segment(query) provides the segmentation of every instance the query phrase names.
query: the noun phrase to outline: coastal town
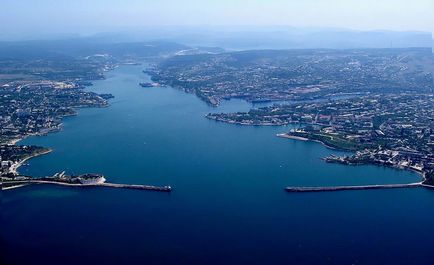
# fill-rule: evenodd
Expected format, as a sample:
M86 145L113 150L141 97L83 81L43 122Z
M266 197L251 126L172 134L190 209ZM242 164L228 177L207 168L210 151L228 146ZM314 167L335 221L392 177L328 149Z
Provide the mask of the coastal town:
M0 86L0 174L3 176L14 176L18 175L17 169L27 160L33 157L51 152L51 150L47 148L37 146L17 145L15 143L22 139L32 135L44 135L48 133L60 130L62 125L62 119L67 116L76 115L76 109L83 107L104 107L108 106L108 100L114 96L107 94L98 94L84 90L86 83L78 81L32 80L17 80L8 82L2 81L5 83Z
M253 103L322 99L370 93L397 93L404 92L433 93L433 75L434 68L431 49L427 48L419 49L365 49L343 50L262 50L179 56L174 56L154 65L148 71L155 82L176 87L196 95L203 100L213 106L218 106L223 99L240 98Z
M423 48L411 49L319 50L272 50L214 53L210 52L186 54L177 52L182 46L164 44L162 49L166 55L153 56L148 66L143 72L152 76L152 81L138 84L145 88L156 88L167 85L173 86L195 94L214 107L224 100L239 98L252 102L278 102L271 106L240 113L211 113L205 116L209 119L233 124L248 125L276 125L299 124L297 128L279 136L288 138L319 141L329 147L352 151L353 155L342 157L331 156L324 158L325 162L347 164L377 164L414 170L422 174L426 183L432 183L434 166L433 77L434 67L431 51ZM17 141L31 135L42 135L61 129L63 117L75 115L78 107L107 107L112 94L99 94L85 90L86 86L92 85L91 80L105 78L103 73L123 63L130 64L144 57L130 55L118 56L101 53L88 56L74 57L58 63L51 60L31 60L25 63L19 60L4 60L5 64L0 70L0 173L10 178L19 175L17 169L27 160L35 156L50 153L50 149L36 146L14 145Z
M434 265L434 61L434 0L45 0L0 0L0 265Z
M50 153L51 149L39 146L16 144L21 140L29 136L42 135L61 130L63 117L77 115L77 108L100 108L109 106L109 101L114 96L110 94L99 94L89 91L87 87L92 85L92 80L105 79L105 72L112 70L122 64L131 65L142 61L144 57L151 59L158 54L173 54L186 46L176 44L164 43L153 43L156 45L130 44L113 44L97 48L89 44L80 43L81 46L66 51L61 48L41 45L37 42L27 44L17 47L4 44L0 47L0 172L2 188L8 188L19 187L31 184L50 184L84 186L94 185L109 187L115 187L150 190L170 191L170 188L149 186L105 183L105 178L98 174L86 174L79 176L68 176L64 174L40 178L21 175L18 170L28 159ZM95 53L96 49L100 52Z
M343 150L354 151L354 155L342 157L330 156L325 158L325 162L347 164L375 164L413 170L422 174L426 178L426 182L433 183L434 157L434 96L430 94L404 94L376 94L353 98L330 101L297 103L285 105L276 105L257 109L253 109L248 112L228 113L210 113L206 117L213 120L234 124L245 125L285 125L292 124L295 128L278 136L293 139L318 141L329 147Z
M85 107L106 107L108 104L107 100L113 97L109 94L99 94L84 91L82 86L72 82L56 82L52 81L30 82L15 81L2 86L0 90L0 143L6 143L21 139L29 135L45 134L60 129L62 117L76 115L76 108Z
M294 124L296 128L279 136L288 138L318 141L331 148L352 151L353 155L342 157L331 156L324 158L325 162L347 164L374 164L412 170L420 173L424 178L424 182L433 184L434 158L434 97L434 64L432 51L428 48L409 48L403 49L301 50L267 50L247 51L172 57L155 65L148 71L156 83L176 87L193 94L213 106L218 106L223 99L240 98L252 103L266 103L271 106L238 113L210 113L205 116L209 119L232 124L262 126L278 126Z
M107 94L98 94L91 92L87 92L83 90L84 86L79 83L71 82L45 81L15 81L6 83L0 87L0 159L1 163L0 174L17 174L17 168L26 160L32 157L50 152L47 148L35 146L15 145L17 141L32 135L44 135L61 129L62 119L67 116L76 115L76 108L85 107L104 107L108 106L108 100L114 96Z

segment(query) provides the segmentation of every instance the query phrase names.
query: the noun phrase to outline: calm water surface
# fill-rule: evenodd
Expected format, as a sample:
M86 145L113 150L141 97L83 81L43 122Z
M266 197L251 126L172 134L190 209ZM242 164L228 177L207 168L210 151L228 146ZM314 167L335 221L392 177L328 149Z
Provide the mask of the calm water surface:
M175 188L171 194L118 189L35 186L2 192L2 241L7 264L295 264L431 264L434 260L434 192L423 189L354 191L329 193L289 194L282 189L289 185L330 185L414 182L420 178L413 173L374 166L361 166L357 167L327 164L319 159L331 153L342 153L327 149L318 143L296 141L275 137L275 133L286 132L290 127L245 127L215 122L204 118L205 113L248 110L251 104L235 100L227 101L218 108L208 106L193 95L169 87L157 88L142 88L137 84L150 78L141 72L143 66L123 66L107 74L107 80L95 81L91 91L115 94L109 108L81 109L78 116L65 118L63 131L43 137L31 137L20 143L46 146L54 149L52 153L31 160L29 166L21 168L21 172L38 176L49 175L65 170L75 174L90 172L103 173L110 182L161 185L170 185Z

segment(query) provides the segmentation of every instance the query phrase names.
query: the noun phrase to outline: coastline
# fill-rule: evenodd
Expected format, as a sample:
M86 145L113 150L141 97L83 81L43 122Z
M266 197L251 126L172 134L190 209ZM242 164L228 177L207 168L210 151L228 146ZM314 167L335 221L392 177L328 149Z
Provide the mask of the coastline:
M19 138L11 140L10 139L7 143L6 141L6 145L15 145L20 141L24 139L24 136L23 138Z
M287 133L279 133L281 134L276 134L277 138L278 137L297 140L304 141L309 141L309 139L304 137L295 136L286 134Z
M6 190L10 190L26 186L30 185L28 184L18 184L20 185L16 185L8 187L2 187L1 189L2 191Z
M283 138L296 140L303 141L307 141L316 142L321 144L325 147L332 150L338 150L347 151L349 150L340 149L330 146L323 142L319 140L313 140L308 138L297 136L289 135L286 133L279 133L281 134L276 134L277 137Z
M403 167L393 166L387 165L383 165L371 163L369 164L346 164L349 165L354 165L352 166L361 165L374 165L378 166L391 168L399 170L404 170L412 172L417 174L422 177L421 178L421 186L432 188L434 188L434 186L422 183L426 180L426 176L425 172L417 170L413 168L407 167L409 168ZM347 151L349 150L340 149L329 146L323 142L319 140L312 140L308 138L290 135L286 133L279 133L281 134L276 134L277 137L296 140L301 141L310 141L319 143L328 148L334 150Z
M248 123L235 121L225 120L221 120L217 118L210 116L209 113L205 115L205 118L218 122L226 123L229 124L233 125L250 126L286 126L292 123L289 122L281 123L257 123L259 124ZM295 123L294 121L293 123Z
M40 131L35 133L31 133L20 135L20 137L6 141L4 144L7 145L16 145L21 141L29 137L34 136L45 136L51 133L59 132L63 130L63 119L67 117L71 117L79 115L77 109L92 108L105 108L111 106L106 98L106 103L101 105L95 106L91 106L83 104L72 107L72 113L61 115L59 116L60 122L54 126L47 128L43 129ZM8 172L13 174L18 175L18 170L27 160L43 155L47 154L53 151L53 150L49 148L42 147L40 148L44 148L44 151L37 152L23 159L12 164ZM26 185L17 185L19 186L14 186L6 188L7 189L24 186Z
M62 131L63 127L63 124L64 123L62 122L57 125L49 128L47 128L40 132L34 133L30 133L25 135L21 135L21 137L7 141L7 142L4 143L7 145L15 145L19 142L29 137L36 136L45 136L49 134L49 133L53 133ZM71 117L79 115L76 113L71 113L73 114L64 115L60 116L60 119L63 121L63 117L64 118L67 117ZM80 108L82 107L78 107L76 108Z
M50 149L46 149L46 150L39 152L38 152L27 157L15 163L10 167L9 172L14 174L18 174L18 170L24 163L25 162L30 159L35 157L44 155L52 152L54 150Z

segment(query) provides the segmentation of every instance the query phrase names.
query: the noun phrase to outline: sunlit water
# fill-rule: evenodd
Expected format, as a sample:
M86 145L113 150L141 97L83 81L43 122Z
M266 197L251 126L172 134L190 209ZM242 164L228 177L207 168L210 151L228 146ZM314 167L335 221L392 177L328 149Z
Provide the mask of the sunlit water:
M431 250L434 242L434 190L418 189L355 191L325 193L288 194L283 188L291 185L310 186L382 183L404 183L418 180L419 176L409 172L374 166L347 166L324 163L320 158L331 153L342 153L328 149L317 143L289 140L276 137L276 133L286 132L290 127L247 127L214 122L203 117L209 112L245 111L252 107L249 103L238 100L225 101L219 108L210 107L193 95L169 87L155 88L142 88L137 84L150 78L141 72L143 66L123 66L107 74L107 79L95 82L89 90L115 95L108 108L81 109L78 116L65 118L62 132L42 137L32 137L20 142L53 148L53 153L30 160L30 166L21 168L22 173L38 176L49 175L62 171L76 174L90 172L103 173L110 182L158 185L171 185L174 189L171 194L145 191L102 188L72 188L40 185L2 192L2 238L7 262L21 264L300 264L432 264L434 254Z

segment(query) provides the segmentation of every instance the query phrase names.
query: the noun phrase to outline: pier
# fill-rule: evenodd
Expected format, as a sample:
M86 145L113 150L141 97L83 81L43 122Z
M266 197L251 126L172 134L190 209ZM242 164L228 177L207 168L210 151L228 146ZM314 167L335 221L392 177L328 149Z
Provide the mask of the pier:
M148 190L165 192L169 192L172 190L171 186L154 186L146 185L128 184L124 184L106 183L102 183L100 184L95 185L98 186L115 188L136 189L141 190Z
M287 187L284 189L288 192L320 192L335 191L358 190L381 189L407 188L413 188L422 187L424 186L421 181L416 183L400 184L387 184L371 185L349 186L337 186L315 187Z
M10 184L14 184L16 188L31 184L46 184L66 186L75 187L97 187L120 188L129 189L144 190L152 191L167 192L171 192L172 190L171 186L155 186L147 185L129 184L103 183L82 184L76 183L71 183L55 181L33 180L18 180L14 181L8 181L4 183Z

